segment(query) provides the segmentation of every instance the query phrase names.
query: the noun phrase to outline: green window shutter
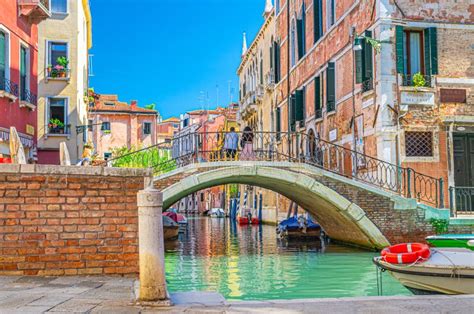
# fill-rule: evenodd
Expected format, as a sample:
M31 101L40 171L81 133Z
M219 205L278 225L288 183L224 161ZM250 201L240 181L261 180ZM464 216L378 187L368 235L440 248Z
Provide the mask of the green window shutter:
M270 69L273 70L274 66L273 68L274 61L273 63L274 59L273 50L274 44L273 42L270 48L270 55L269 53L270 59L269 57L270 61Z
M314 43L316 43L322 36L322 0L313 0L313 13L314 29L313 27L314 33Z
M438 60L437 37L437 30L435 27L431 27L424 30L424 47L425 69L425 75L434 75L438 74Z
M6 37L5 33L1 32L0 33L0 90L5 90L5 85L6 71Z
M370 43L365 40L364 43L364 74L363 81L366 81L372 79L373 75L373 52L372 54L373 49ZM370 31L365 31L365 36L369 38L372 38L372 32Z
M290 97L289 117L290 127L290 131L295 131L296 117L296 98L294 94L293 93Z
M276 108L276 131L277 133L281 132L281 112L280 108Z
M304 121L304 98L305 90L304 88L301 90L297 90L295 93L296 102L295 111L295 121Z
M364 73L363 66L363 50L365 47L364 45L362 50L355 51L355 57L356 77L356 83L362 83L363 79L363 71Z
M276 79L275 77L276 82L279 82L281 77L281 73L280 52L280 47L278 43L276 45L276 57L277 55L276 62Z
M396 28L396 60L397 72L401 74L405 74L404 63L404 48L405 44L403 38L404 40L404 30L402 26L397 25Z
M326 72L326 77L327 81L326 86L327 110L327 112L330 112L335 110L335 63L333 62L329 62L328 65Z
M316 76L314 84L315 84L315 110L316 118L322 117L321 116L322 103L321 90L321 80L320 76Z
M301 19L297 19L297 40L298 56L298 60L302 58L304 54L303 41L303 24Z

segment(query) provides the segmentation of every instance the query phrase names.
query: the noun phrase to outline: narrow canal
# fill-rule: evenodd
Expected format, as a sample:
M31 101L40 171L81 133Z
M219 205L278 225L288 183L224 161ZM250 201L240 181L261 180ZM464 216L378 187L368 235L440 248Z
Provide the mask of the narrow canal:
M166 273L170 292L183 291L218 291L228 300L257 300L335 297L368 296L377 295L376 269L371 260L375 253L335 244L322 245L315 243L283 243L277 238L274 226L239 226L224 218L190 217L186 233L180 235L179 240L166 243ZM382 281L383 295L410 295L411 293L384 272Z

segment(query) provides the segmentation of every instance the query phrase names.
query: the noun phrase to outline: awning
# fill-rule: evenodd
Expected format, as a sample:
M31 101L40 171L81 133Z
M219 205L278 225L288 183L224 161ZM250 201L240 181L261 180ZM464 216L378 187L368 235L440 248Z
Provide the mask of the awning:
M22 133L18 133L22 144L25 148L29 148L33 147L34 144L33 139L32 137ZM10 133L9 130L2 128L0 130L0 142L8 142L10 137Z

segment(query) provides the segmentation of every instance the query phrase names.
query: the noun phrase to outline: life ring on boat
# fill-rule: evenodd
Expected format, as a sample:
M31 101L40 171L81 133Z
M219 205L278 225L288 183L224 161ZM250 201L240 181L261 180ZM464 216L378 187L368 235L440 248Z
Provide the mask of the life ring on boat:
M419 243L403 243L388 247L382 250L381 255L383 260L389 263L394 264L408 264L413 263L421 259L426 259L430 257L431 252L429 246L425 244Z

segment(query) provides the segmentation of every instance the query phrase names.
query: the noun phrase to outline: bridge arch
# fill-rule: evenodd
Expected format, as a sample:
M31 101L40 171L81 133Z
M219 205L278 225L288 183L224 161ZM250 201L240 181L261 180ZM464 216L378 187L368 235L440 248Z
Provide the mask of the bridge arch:
M270 165L241 162L234 162L232 166L223 167L198 164L193 164L173 171L155 178L155 184L163 193L163 209L167 208L185 196L203 189L225 184L247 184L261 187L277 192L296 202L314 216L331 238L360 246L378 249L388 245L388 241L379 229L367 216L365 211L360 207L332 189L326 186L307 174L299 172L292 168L291 164L286 167L277 167Z

